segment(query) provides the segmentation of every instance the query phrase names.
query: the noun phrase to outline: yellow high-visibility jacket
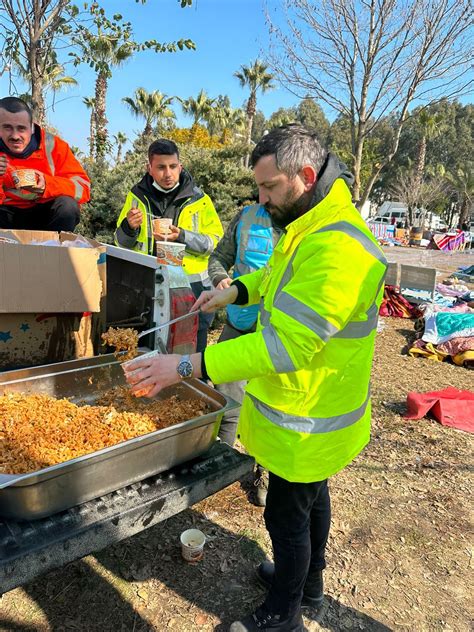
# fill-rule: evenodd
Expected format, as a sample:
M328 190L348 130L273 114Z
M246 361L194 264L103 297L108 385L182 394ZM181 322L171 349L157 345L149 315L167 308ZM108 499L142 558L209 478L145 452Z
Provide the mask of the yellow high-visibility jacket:
M193 185L189 196L180 202L177 217L174 223L180 228L191 233L196 233L206 238L204 247L194 251L187 243L183 261L183 267L191 282L208 278L207 270L209 257L223 234L223 229L219 217L209 196ZM153 213L153 207L146 194L136 186L128 193L123 207L118 217L115 238L116 245L132 249L147 254L154 254L154 242L152 225ZM133 203L142 211L143 219L138 235L131 237L122 230L121 225Z
M207 348L205 352L206 369L213 382L218 383L249 379L241 412L238 432L242 443L257 462L280 477L293 482L311 482L323 480L340 470L354 458L368 442L370 433L370 377L379 306L383 296L383 282L387 265L384 255L351 200L350 192L343 179L336 179L326 197L309 211L291 223L277 245L267 265L254 273L238 278L248 290L249 304L260 302L260 312L256 332Z

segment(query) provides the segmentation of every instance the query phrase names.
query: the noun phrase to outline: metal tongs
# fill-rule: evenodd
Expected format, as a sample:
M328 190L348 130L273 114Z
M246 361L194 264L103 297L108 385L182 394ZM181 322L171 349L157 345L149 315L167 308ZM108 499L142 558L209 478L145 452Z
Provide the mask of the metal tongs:
M191 316L199 314L200 310L195 310L187 313L178 317L168 321L160 325L143 331L139 333L138 338L139 339L151 333L167 327L170 325L185 319Z

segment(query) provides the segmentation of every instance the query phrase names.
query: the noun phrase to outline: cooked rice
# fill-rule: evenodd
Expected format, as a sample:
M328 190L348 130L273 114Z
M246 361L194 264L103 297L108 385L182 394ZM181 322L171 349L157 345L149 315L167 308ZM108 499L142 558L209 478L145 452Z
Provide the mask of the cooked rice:
M78 406L66 399L59 399L43 394L32 394L10 393L0 396L0 473L17 474L31 472L75 458L116 444L202 415L209 411L208 406L200 400L181 400L175 395L163 400L137 400L125 386L113 388L105 394L95 406Z
M133 359L137 356L138 340L138 332L131 328L114 328L110 327L106 332L102 334L103 343L115 348L115 356L122 362ZM125 351L127 353L121 353Z

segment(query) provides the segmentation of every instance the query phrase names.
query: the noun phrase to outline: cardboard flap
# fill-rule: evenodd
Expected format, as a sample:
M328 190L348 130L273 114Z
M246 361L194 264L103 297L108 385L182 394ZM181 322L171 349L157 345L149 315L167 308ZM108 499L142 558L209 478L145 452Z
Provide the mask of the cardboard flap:
M80 237L92 247L65 247L60 245L62 241L75 239L80 236L70 233L61 233L46 231L0 231L0 236L13 237L19 240L20 244L0 242L0 313L63 312L100 312L100 297L106 292L101 279L105 248L96 242ZM58 245L32 245L31 241L56 241Z

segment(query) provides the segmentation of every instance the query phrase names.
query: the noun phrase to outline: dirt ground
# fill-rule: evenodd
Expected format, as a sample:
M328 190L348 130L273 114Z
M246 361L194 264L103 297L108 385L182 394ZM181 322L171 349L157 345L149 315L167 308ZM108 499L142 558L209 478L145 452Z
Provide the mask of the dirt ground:
M333 516L325 576L326 603L319 612L304 610L308 631L387 630L464 632L472 629L473 604L470 600L473 562L470 504L472 487L472 440L468 433L445 427L432 420L407 421L403 419L407 392L435 390L452 385L462 389L473 389L473 372L459 366L406 356L406 344L414 338L413 321L382 318L382 330L378 336L373 373L373 430L371 443L353 463L331 480ZM178 515L138 535L46 575L36 581L8 593L0 599L0 631L39 631L136 632L169 630L179 632L227 630L231 622L250 611L264 599L264 592L254 580L254 567L272 552L263 521L262 510L249 503L251 479L235 484ZM206 555L200 564L188 565L180 558L179 533L193 525L207 533Z

